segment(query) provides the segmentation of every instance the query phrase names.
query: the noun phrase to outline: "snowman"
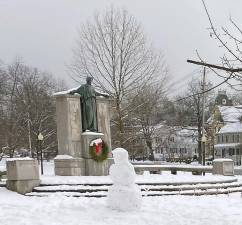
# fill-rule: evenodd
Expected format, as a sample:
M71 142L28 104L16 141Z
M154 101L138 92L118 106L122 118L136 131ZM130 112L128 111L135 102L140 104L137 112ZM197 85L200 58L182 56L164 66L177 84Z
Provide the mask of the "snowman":
M114 184L108 189L107 203L110 208L122 211L126 211L138 209L140 208L142 200L141 190L135 182L135 176L136 176L133 165L128 161L128 153L125 149L121 148L117 148L112 151L114 160L114 164L110 168L109 173L110 177Z

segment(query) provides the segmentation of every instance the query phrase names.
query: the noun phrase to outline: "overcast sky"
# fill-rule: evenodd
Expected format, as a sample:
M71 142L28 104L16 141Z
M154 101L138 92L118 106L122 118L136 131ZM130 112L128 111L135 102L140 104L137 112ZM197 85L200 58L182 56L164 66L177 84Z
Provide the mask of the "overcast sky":
M209 63L216 63L222 52L215 41L209 37L208 22L201 0L0 0L0 59L6 63L11 63L17 56L22 58L25 63L53 73L56 76L63 78L67 81L69 86L75 85L70 79L67 74L65 65L71 61L73 47L77 38L77 29L80 24L91 18L96 10L103 10L111 5L125 8L142 24L148 39L152 41L155 46L163 51L168 65L174 81L178 81L173 89L181 89L191 77L190 73L194 71L197 67L187 63L187 58L196 59L196 49ZM207 0L207 6L211 14L215 24L219 26L228 24L228 20L230 15L241 25L241 20L242 0Z

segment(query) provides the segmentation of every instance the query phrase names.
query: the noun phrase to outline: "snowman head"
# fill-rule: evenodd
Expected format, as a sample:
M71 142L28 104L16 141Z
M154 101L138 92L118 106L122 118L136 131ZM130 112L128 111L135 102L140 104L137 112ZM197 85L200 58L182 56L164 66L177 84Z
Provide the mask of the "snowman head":
M128 161L128 154L127 150L126 150L122 148L117 148L112 151L112 152L115 164L127 163Z

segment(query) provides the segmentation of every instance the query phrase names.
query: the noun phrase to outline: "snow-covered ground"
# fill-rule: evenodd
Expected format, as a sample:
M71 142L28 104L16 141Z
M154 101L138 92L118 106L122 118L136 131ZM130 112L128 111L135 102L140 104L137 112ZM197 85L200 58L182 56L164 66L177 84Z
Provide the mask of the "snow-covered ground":
M212 183L221 181L222 182L231 181L231 182L242 176L235 177L225 176L217 176L210 174L206 174L206 176L194 176L187 172L181 172L177 174L179 175L171 175L169 171L165 171L160 175L137 175L135 179L136 183L159 183L170 184L179 183L184 184L193 182L200 183ZM75 176L77 177L71 176L63 176L43 175L45 176L41 176L41 183L44 184L53 184L51 185L60 184L98 184L96 183L103 184L111 184L112 182L109 176Z
M48 197L31 197L19 195L4 188L0 188L0 225L95 225L172 225L242 225L242 197L241 193L236 193L227 195L201 196L183 196L179 195L173 196L151 197L143 197L143 201L141 209L137 211L123 212L116 211L108 208L106 202L108 198L88 198L82 197L78 198L72 197L67 197L60 193L53 194ZM136 179L148 180L179 181L213 180L215 176L210 175L202 176L192 176L191 173L178 173L178 175L172 175L165 171L162 175L152 175L140 176ZM44 181L58 182L63 179L75 180L75 177L69 178L53 177L53 163L45 163L45 176L40 178ZM108 177L92 178L82 177L82 181L100 179L100 181L110 181ZM215 179L223 179L225 178L217 175ZM236 176L242 182L242 176Z
M0 224L5 225L93 225L174 225L242 225L242 199L240 193L226 195L193 197L183 196L144 197L141 209L138 211L124 212L120 212L107 208L106 203L106 198L79 198L67 197L60 195L56 195L49 197L27 197L8 191L4 188L0 188Z

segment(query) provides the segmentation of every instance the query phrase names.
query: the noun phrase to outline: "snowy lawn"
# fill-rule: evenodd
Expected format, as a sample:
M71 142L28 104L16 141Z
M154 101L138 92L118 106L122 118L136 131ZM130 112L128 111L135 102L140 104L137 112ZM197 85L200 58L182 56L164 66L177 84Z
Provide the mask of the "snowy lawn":
M130 212L120 212L109 209L106 205L106 198L80 198L66 197L61 195L57 195L49 197L28 197L19 195L13 192L8 191L4 188L0 188L0 224L3 225L92 225L159 225L211 225L242 225L242 199L240 193L225 195L196 197L182 196L148 197L143 197L143 204L140 211Z
M66 197L61 194L56 193L48 197L31 197L23 196L7 190L4 188L0 188L0 225L242 225L242 198L240 193L236 193L227 195L209 196L181 196L143 197L143 203L140 211L120 212L109 209L106 205L106 198L82 198ZM225 177L208 175L204 176L192 176L191 173L178 173L178 175L171 175L165 172L163 175L154 175L146 177L138 176L144 180L157 180L165 182L169 181L176 182L225 179ZM70 182L77 182L76 177L53 177L53 163L45 163L45 176L41 176L42 182L61 182L65 183L66 179ZM90 179L110 182L109 177L91 178L78 177L85 183ZM237 176L238 180L242 182L242 176ZM233 177L226 177L227 180Z

